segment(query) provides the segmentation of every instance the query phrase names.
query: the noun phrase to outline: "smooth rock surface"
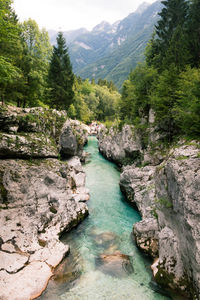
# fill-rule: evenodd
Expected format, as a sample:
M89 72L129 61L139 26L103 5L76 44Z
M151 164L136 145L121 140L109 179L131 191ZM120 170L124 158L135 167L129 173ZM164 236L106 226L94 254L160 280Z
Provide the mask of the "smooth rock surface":
M42 292L46 287L50 278L53 274L50 268L46 263L37 261L31 263L25 268L19 272L15 274L11 275L4 271L0 271L0 283L1 287L0 292L0 299L7 300L25 300L34 299L39 296L40 296Z

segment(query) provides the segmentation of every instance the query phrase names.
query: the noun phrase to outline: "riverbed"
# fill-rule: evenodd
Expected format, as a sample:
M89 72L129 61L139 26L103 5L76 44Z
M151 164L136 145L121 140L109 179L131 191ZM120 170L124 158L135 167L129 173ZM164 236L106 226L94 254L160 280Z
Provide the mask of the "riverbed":
M48 288L39 299L46 300L117 300L165 300L170 299L152 290L149 284L152 278L150 267L150 261L138 251L132 236L132 228L134 223L140 221L141 218L138 212L125 201L119 187L119 182L120 172L114 164L108 161L99 153L97 139L94 137L89 137L89 141L85 149L90 155L89 161L85 164L84 168L87 178L86 185L90 190L90 200L88 203L90 215L80 225L69 233L62 237L62 241L70 245L70 253L57 269L55 275L49 283ZM108 258L112 256L121 256L125 258L125 263L105 263L102 258Z

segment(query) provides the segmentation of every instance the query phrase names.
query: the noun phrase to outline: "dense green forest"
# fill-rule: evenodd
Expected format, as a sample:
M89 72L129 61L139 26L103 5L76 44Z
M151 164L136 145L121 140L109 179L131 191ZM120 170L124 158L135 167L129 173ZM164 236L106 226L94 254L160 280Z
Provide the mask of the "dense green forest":
M67 110L70 117L79 119L87 123L95 119L100 121L113 120L116 113L120 95L117 91L112 82L108 82L100 79L97 84L93 81L91 82L77 78L73 73L66 43L61 32L57 35L57 45L52 47L50 43L48 34L45 29L40 30L37 24L34 20L29 19L21 24L18 20L16 15L13 9L11 0L0 0L0 96L2 104L10 104L24 107L41 106Z
M74 75L65 41L61 32L57 37L57 44L52 47L50 43L48 34L45 29L40 30L36 22L30 19L22 23L19 22L13 9L11 0L0 0L0 95L2 104L10 104L24 107L35 106L42 106L67 110L70 117L80 119L86 123L97 120L109 123L117 120L118 124L130 123L140 127L147 127L149 109L154 109L157 129L167 133L167 138L171 141L173 137L181 135L195 138L199 136L200 128L200 16L200 4L199 0L174 0L162 1L163 6L158 23L146 49L146 63L139 64L131 73L123 85L122 96L118 93L112 81L99 79L98 84L94 81L84 80Z
M150 108L154 109L156 120L156 125L159 130L166 133L167 138L170 142L175 136L183 136L193 138L199 137L200 133L200 17L200 4L199 0L193 0L189 1L181 0L170 0L166 1L162 1L163 8L160 14L160 19L155 27L155 31L146 49L146 60L144 64L139 64L130 74L128 80L124 81L122 96L120 103L120 118L123 123L130 123L140 127L143 120L143 126L147 126L144 122L147 119Z

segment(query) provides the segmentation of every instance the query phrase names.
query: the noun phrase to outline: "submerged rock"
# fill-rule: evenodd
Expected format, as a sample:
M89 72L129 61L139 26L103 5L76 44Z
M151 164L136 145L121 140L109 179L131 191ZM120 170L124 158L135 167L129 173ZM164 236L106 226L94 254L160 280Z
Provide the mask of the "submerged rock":
M99 270L103 272L112 276L118 277L122 277L127 276L132 273L133 273L133 267L131 261L130 256L123 254L118 251L114 252L116 253L110 254L101 254L96 260L96 264Z
M109 254L111 254L115 252L119 249L119 238L115 233L111 232L102 232L104 233L94 234L93 235L93 240L95 244L95 246L103 250L106 255Z

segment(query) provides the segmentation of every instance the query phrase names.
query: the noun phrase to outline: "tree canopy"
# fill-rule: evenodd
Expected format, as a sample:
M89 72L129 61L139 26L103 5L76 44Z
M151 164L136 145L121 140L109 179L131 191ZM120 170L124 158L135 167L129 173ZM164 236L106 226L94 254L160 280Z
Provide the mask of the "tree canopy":
M128 80L124 83L121 102L120 100L120 116L123 122L127 122L136 124L144 122L145 118L148 122L148 113L151 107L155 112L157 130L164 132L169 142L175 137L181 135L196 137L200 137L199 118L200 99L199 88L200 48L200 2L197 0L185 1L187 0L167 0L162 2L163 8L160 14L160 19L155 27L155 31L146 49L146 61L144 65L140 65L130 73Z

